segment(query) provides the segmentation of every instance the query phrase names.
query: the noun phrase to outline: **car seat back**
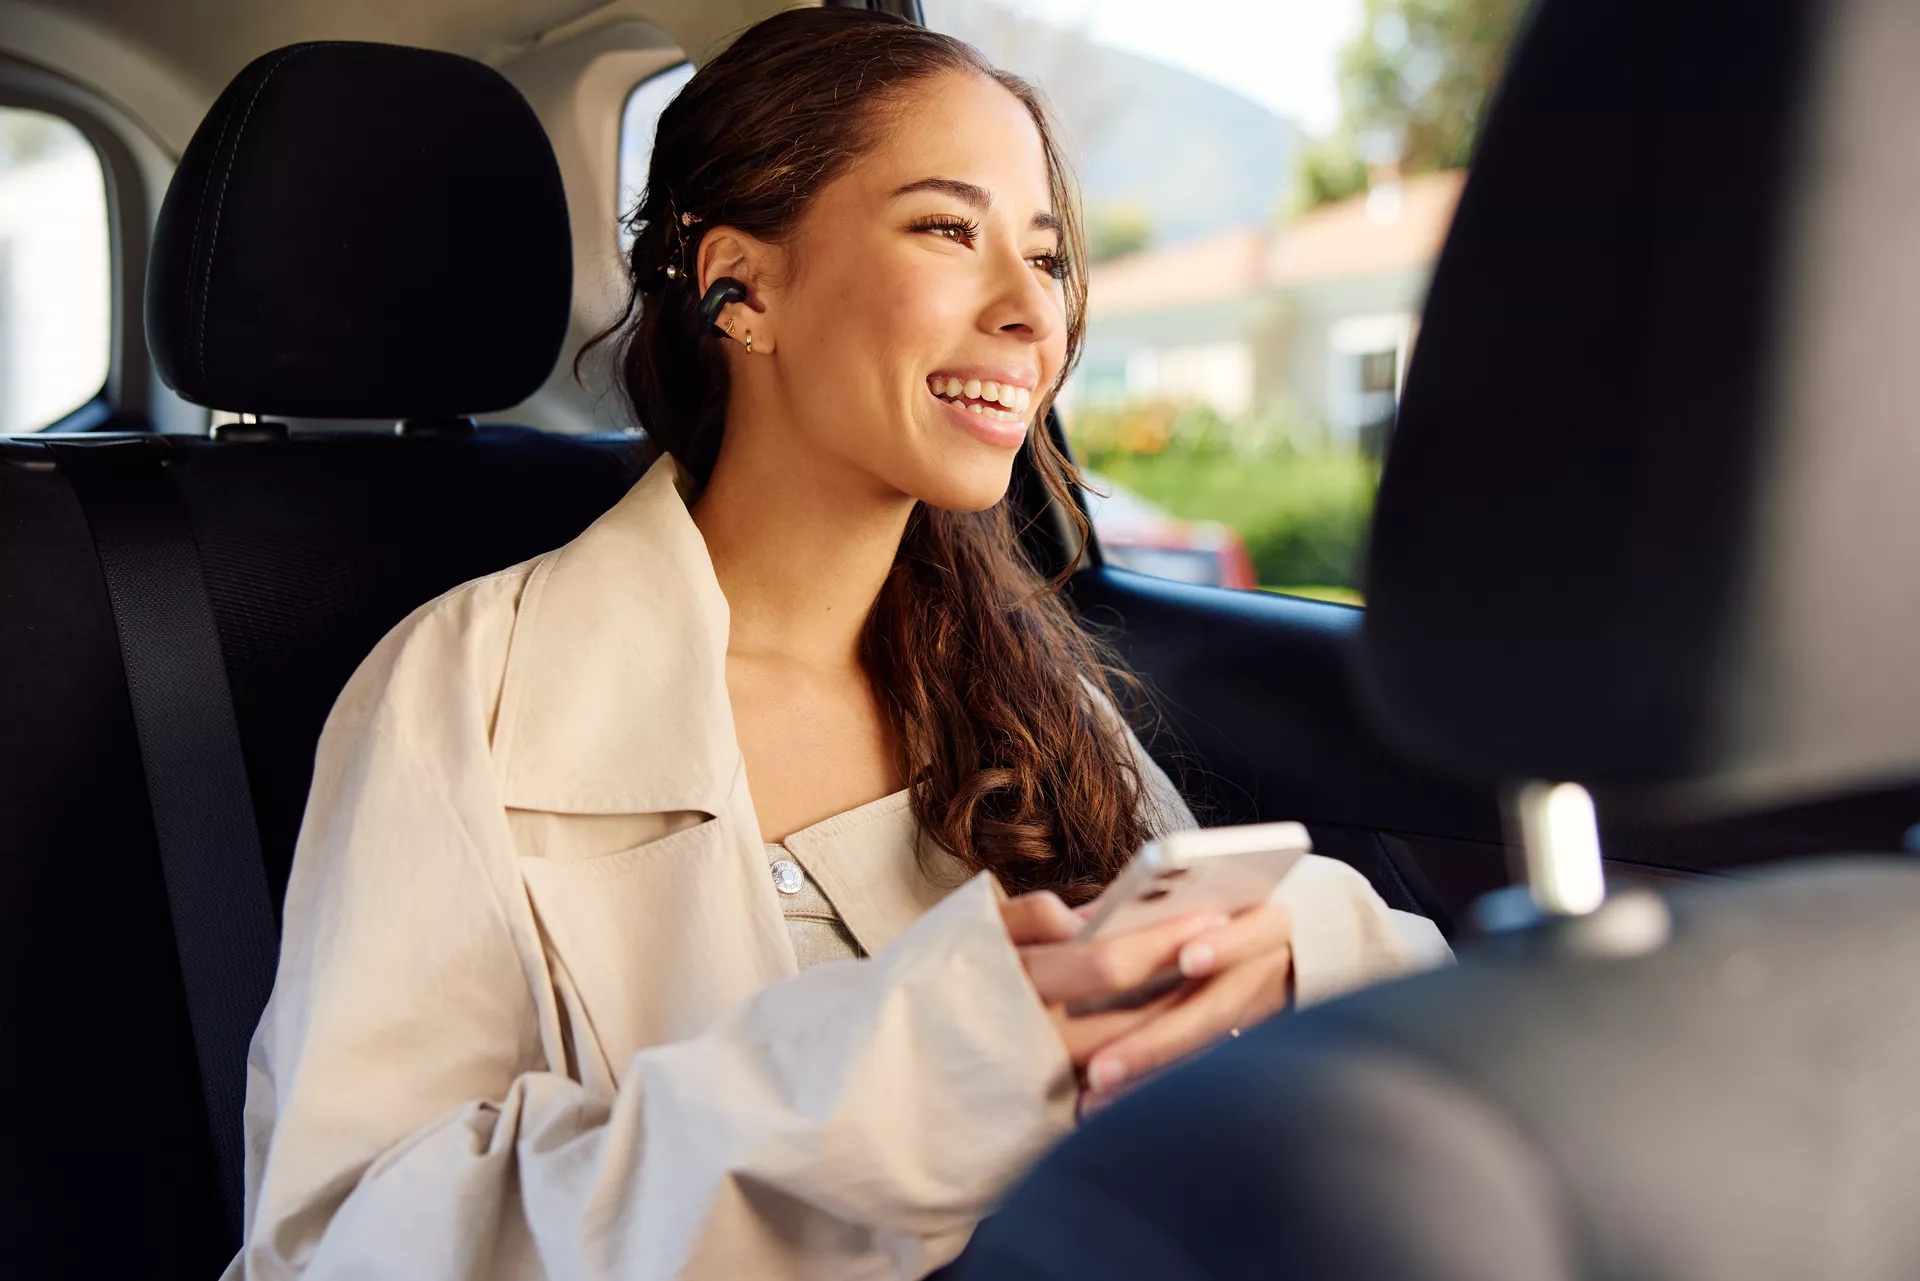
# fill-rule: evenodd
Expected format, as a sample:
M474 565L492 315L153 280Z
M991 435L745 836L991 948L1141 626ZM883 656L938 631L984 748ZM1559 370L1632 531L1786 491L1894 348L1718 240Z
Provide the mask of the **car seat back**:
M566 542L621 496L646 461L641 440L562 438L516 427L474 427L466 416L518 404L547 377L564 331L572 285L564 199L549 145L525 103L496 73L461 58L384 46L321 44L282 50L253 64L227 89L188 149L164 207L149 276L150 345L171 386L199 404L248 413L377 418L367 431L307 435L259 423L205 437L34 437L0 445L0 965L21 976L3 1023L11 1053L0 1057L0 1093L21 1103L0 1141L0 1229L10 1267L31 1276L211 1277L232 1254L238 1114L214 1128L206 1100L208 1061L235 1080L245 1064L201 1035L206 994L182 974L183 943L220 943L236 924L216 885L199 893L200 919L182 929L178 872L207 872L215 849L162 849L166 803L147 784L157 765L214 770L204 733L161 743L136 718L124 660L130 642L165 657L167 635L129 636L125 577L110 593L100 554L116 535L136 566L131 588L199 602L218 651L224 705L200 687L162 692L237 732L238 788L258 824L253 853L276 912L303 810L319 728L341 685L385 631L433 595ZM186 574L137 573L162 544L187 550ZM257 1009L227 1012L242 1056ZM271 972L224 975L264 996ZM216 951L216 965L261 967Z

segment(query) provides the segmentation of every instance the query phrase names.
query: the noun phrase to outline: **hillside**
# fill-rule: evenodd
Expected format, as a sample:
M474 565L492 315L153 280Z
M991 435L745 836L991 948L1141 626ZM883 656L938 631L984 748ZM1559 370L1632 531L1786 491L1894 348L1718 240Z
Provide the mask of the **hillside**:
M1298 134L1290 122L1234 90L1173 66L1092 42L1080 34L1028 19L991 0L922 0L927 24L970 41L997 65L1039 84L1062 120L1090 208L1133 205L1145 211L1155 230L1155 244L1173 244L1229 227L1273 220L1291 183Z

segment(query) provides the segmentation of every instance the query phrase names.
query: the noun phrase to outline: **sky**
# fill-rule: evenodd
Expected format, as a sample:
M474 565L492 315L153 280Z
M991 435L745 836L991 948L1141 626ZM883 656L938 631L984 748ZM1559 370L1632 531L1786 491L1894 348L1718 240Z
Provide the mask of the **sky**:
M1162 0L1012 0L1012 8L1038 19L1079 31L1096 40L1163 61L1231 86L1297 122L1310 134L1325 134L1338 120L1336 73L1338 50L1361 28L1362 0L1209 0L1181 5ZM1169 14L1180 14L1182 21L1170 21Z

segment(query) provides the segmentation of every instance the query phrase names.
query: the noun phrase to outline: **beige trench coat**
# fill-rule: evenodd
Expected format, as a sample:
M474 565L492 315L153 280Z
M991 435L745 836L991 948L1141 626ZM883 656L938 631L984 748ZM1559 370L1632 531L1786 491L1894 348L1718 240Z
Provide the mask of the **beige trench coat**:
M582 537L556 552L460 588L416 612L381 643L345 689L326 726L288 892L277 982L249 1055L246 1241L226 1276L496 1281L542 1278L917 1277L951 1259L1001 1190L1074 1123L1071 1068L999 922L994 882L922 875L906 839L815 871L869 958L799 971L767 866L724 686L727 608L670 464L658 465ZM1297 992L1302 1003L1417 963L1438 937L1384 908L1356 874L1315 859L1282 890L1297 919Z

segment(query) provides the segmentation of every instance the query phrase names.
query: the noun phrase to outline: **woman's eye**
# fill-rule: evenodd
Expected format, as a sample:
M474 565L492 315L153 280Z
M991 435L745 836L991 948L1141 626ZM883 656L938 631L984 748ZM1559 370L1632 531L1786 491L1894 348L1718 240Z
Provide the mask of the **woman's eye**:
M959 244L971 244L978 234L978 225L968 221L952 219L931 219L916 225L915 230L927 232Z
M1069 275L1069 264L1065 256L1057 253L1046 253L1028 258L1028 262L1055 280L1063 280Z

